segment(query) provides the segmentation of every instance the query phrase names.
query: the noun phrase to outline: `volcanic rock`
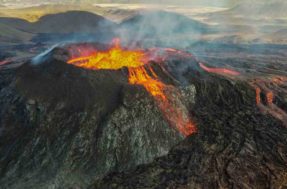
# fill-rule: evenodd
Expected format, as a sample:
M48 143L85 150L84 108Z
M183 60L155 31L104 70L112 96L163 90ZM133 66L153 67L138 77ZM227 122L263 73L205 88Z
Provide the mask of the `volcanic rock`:
M101 178L110 171L121 171L151 162L154 158L164 155L175 145L183 139L182 135L168 123L151 95L141 86L129 85L127 81L127 69L113 70L87 70L70 65L65 62L65 49L57 48L42 56L43 62L28 62L16 69L1 70L0 78L0 135L1 139L0 146L0 172L1 176L0 185L4 188L57 188L84 187L91 183L95 178ZM180 91L185 97L190 105L194 104L195 99L195 87L191 85L181 87ZM159 75L165 74L157 68Z
M234 83L225 79L212 77L212 80L207 80L196 83L197 89L196 103L192 110L197 118L198 133L187 138L172 149L168 155L156 159L151 163L146 165L142 165L128 171L122 172L115 172L108 174L103 180L96 180L90 188L173 188L248 188L283 188L287 187L287 155L287 139L287 131L281 122L267 115L263 115L255 108L253 99L254 93L247 85L241 82Z
M0 185L4 188L87 188L171 188L283 188L287 186L286 176L287 172L287 131L283 121L259 110L257 102L258 94L248 81L229 73L234 73L227 69L213 68L197 61L192 55L169 49L170 54L161 64L151 60L147 66L152 67L159 80L177 90L174 101L180 110L186 110L188 116L196 126L196 132L184 139L178 130L169 123L168 119L156 101L143 85L130 84L127 77L129 69L125 67L116 70L86 69L67 63L69 56L69 45L54 48L17 68L0 70L0 175ZM282 101L283 96L274 98L274 105L286 110L286 103ZM268 98L261 98L264 107L268 105ZM103 48L97 43L83 46L94 45L101 49ZM278 82L283 83L284 79L277 78ZM261 80L262 86L270 87ZM169 95L174 95L172 89Z

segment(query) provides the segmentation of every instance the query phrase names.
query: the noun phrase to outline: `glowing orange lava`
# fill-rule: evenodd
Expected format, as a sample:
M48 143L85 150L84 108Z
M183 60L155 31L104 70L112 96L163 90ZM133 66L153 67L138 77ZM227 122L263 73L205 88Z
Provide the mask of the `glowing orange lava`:
M255 87L256 97L256 103L258 106L261 102L261 96L260 98L261 89L259 87Z
M132 68L128 68L129 70L129 83L132 84L143 85L146 89L146 90L150 92L151 95L161 100L166 102L167 98L164 93L164 91L165 85L161 82L158 80L152 78L147 72L146 68L142 66L143 67ZM151 70L153 69L149 67L150 71ZM153 74L153 75L157 77L157 76Z
M149 67L149 71L154 74L153 75L156 79L152 78L144 67L140 67L136 68L129 68L129 84L136 84L144 86L147 91L155 98L160 108L164 114L167 120L180 131L183 135L187 136L192 134L192 133L196 132L196 128L194 124L189 118L187 110L183 106L179 107L181 103L170 95L166 94L176 94L178 95L176 90L173 86L169 86L164 84L157 79L158 77L152 69L153 68Z
M11 62L10 60L2 60L4 61L0 61L0 66L3 65L7 64Z
M73 58L67 62L70 64L74 64L80 67L83 67L89 69L111 69L115 70L119 69L123 67L138 67L144 65L145 59L144 61L145 56L144 52L139 50L125 50L120 47L119 40L114 40L114 47L113 47L107 51L100 51L92 53L88 53L90 54L86 56L81 56L77 58Z
M201 68L207 72L212 73L220 74L224 74L229 75L236 76L240 75L240 73L236 71L230 69L222 68L211 68L206 66L202 63L199 64Z
M273 104L273 102L274 96L272 91L268 91L266 94L267 104L269 105Z
M254 81L250 82L250 84L255 90L255 92L256 104L261 112L265 114L269 114L275 118L282 121L282 122L287 128L287 113L277 105L274 102L275 97L273 91L269 88L268 87L268 82L267 80L255 79ZM285 78L281 77L274 77L276 78L271 78L271 83L283 84ZM264 95L265 96L264 100L260 97Z
M190 135L196 131L195 125L190 119L188 115L189 113L179 100L170 94L174 94L179 95L177 90L174 86L167 85L160 81L157 75L152 68L148 63L149 60L163 60L164 58L159 57L155 54L149 52L145 52L141 50L132 50L121 48L119 39L115 39L113 42L114 46L108 50L104 51L100 51L96 50L93 52L89 51L88 53L81 53L77 52L81 55L77 57L73 57L67 62L70 64L89 69L99 70L100 69L107 69L116 70L127 66L129 73L128 80L130 84L135 85L141 85L153 96L164 115L171 125L175 127L180 133L186 136ZM169 51L175 51L169 49Z
M272 81L277 83L279 83L277 82L282 83L287 81L287 77L281 76L273 76L271 79Z

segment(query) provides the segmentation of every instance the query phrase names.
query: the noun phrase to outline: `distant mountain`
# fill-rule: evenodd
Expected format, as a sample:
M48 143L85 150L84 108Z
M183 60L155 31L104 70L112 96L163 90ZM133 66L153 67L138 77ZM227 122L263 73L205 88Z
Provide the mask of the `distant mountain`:
M98 35L104 36L112 35L116 24L108 20L101 16L92 13L81 11L72 11L68 12L48 15L42 17L36 22L32 23L25 20L20 19L16 18L0 18L0 35L1 41L7 41L14 42L25 41L33 39L34 42L50 41L56 39L59 41L62 39L68 40L70 38L74 39L79 36L73 34L82 34L91 34L89 35L95 37Z
M204 34L213 32L209 26L200 22L191 19L185 16L175 13L168 12L162 11L145 11L131 17L123 21L120 25L121 31L124 38L140 41L151 39L149 40L159 40L161 44L162 42L166 42L170 44L175 44L179 42L178 38L184 39L185 41L193 37L198 37Z
M1 43L5 42L12 43L17 43L21 42L28 41L32 38L33 35L30 33L25 32L17 29L15 28L2 23L0 23L0 39Z
M17 18L1 17L0 18L0 23L10 27L13 28L21 30L27 30L30 25L32 24L27 21L22 19Z
M102 27L107 27L109 28L115 26L113 25L115 24L101 16L92 13L80 11L69 11L71 12L62 13L51 15L44 16L37 21L36 23L32 24L32 30L35 31L42 33L56 32L59 33L68 33L87 32L92 33L97 32L95 31L104 28Z
M41 17L37 22L29 22L25 20L16 18L0 18L0 23L5 24L5 26L19 30L30 34L37 35L33 41L39 42L44 41L50 41L51 37L55 39L63 38L63 34L72 34L87 33L96 36L119 34L121 38L141 41L144 39L153 39L164 41L171 41L171 38L176 43L178 43L178 37L183 38L180 40L186 40L191 37L197 37L212 32L209 26L200 22L191 19L185 16L179 14L162 11L146 11L132 16L124 21L119 25L101 16L89 12L81 11L71 11L63 13L52 14ZM73 37L78 37L74 35Z
M286 44L287 42L287 29L282 29L280 30L279 30L270 34L264 35L262 38L266 41L270 43L282 44Z
M31 23L21 19L13 18L0 18L0 23L3 23L11 27L24 31L32 33L73 33L86 32L93 33L100 29L98 28L105 29L110 28L115 26L115 24L101 16L91 13L83 11L69 11L69 12L54 14L44 16L40 18L37 22Z
M131 17L122 22L121 26L123 27L127 27L131 29L139 31L139 32L144 31L153 35L158 34L171 34L178 33L195 32L206 33L210 32L208 25L202 23L191 19L185 16L176 13L161 11L145 11Z
M278 0L276 1L270 1L266 2L262 1L258 2L250 1L244 1L240 3L233 8L225 12L228 13L233 14L237 14L249 16L260 17L273 17L271 18L277 17L275 18L287 17L287 1Z

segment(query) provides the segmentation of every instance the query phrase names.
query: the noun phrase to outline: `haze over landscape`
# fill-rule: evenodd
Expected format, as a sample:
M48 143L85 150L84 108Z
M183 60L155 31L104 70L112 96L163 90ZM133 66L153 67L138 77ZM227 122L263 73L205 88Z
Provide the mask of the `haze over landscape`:
M0 189L105 189L192 188L196 189L217 188L241 188L280 189L287 188L287 4L285 0L100 0L0 0Z
M71 0L68 4L57 5L59 1L20 1L16 3L14 1L2 0L2 4L5 6L12 6L17 5L17 8L2 8L0 14L1 17L9 17L22 18L31 22L35 22L43 16L50 14L60 13L72 10L87 11L104 16L114 21L119 22L140 10L148 9L159 10L164 10L177 13L182 14L192 19L214 26L216 30L220 30L219 34L208 35L204 36L206 39L215 40L219 39L221 40L249 42L257 41L277 43L285 43L285 39L283 38L285 34L287 15L286 11L287 6L287 2L278 0L268 1L215 1L211 4L207 1L182 1L183 5L177 1L178 5L171 5L173 1L164 1L164 4L156 5L156 3L147 5L142 3L138 4L107 4L105 1L104 4L94 4L90 6L85 3L95 3L98 1L75 1L73 4ZM5 29L1 28L2 36L7 35L7 29L15 23L11 22L1 26L7 28ZM13 32L21 32L14 29L24 31L20 28L14 28L12 27L8 37L13 37ZM29 34L23 32L23 38L20 34L14 37L24 39L32 33L28 31ZM21 4L27 6L27 8L21 8ZM186 6L195 4L199 6ZM130 3L134 3L134 1L130 1ZM36 6L30 8L28 6ZM65 25L70 23L62 23Z

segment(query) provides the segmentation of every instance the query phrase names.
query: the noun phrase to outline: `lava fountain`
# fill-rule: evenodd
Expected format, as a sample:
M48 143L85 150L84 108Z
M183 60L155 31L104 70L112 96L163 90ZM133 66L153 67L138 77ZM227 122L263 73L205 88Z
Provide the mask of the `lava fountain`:
M77 51L78 56L74 56L67 62L70 64L88 69L99 70L104 69L117 70L127 66L128 70L128 80L130 85L141 85L153 96L164 116L167 119L171 126L175 127L182 135L187 136L196 132L196 127L191 119L187 110L176 96L180 95L176 88L174 86L163 83L153 69L148 63L152 60L164 60L165 56L161 54L159 49L153 49L148 52L143 50L135 50L125 49L121 47L119 39L113 39L113 45L110 49L106 50L89 49L86 51L82 48ZM167 52L176 52L178 50L166 49Z

